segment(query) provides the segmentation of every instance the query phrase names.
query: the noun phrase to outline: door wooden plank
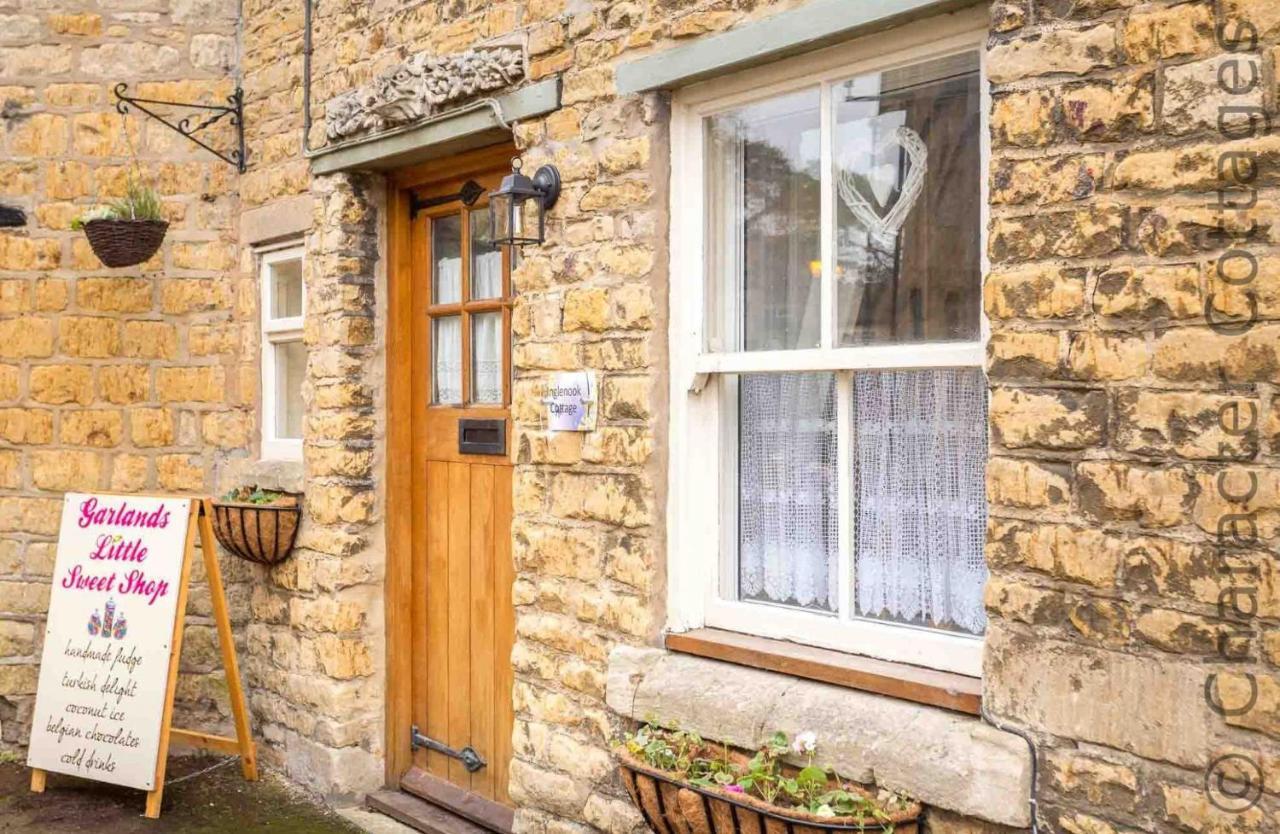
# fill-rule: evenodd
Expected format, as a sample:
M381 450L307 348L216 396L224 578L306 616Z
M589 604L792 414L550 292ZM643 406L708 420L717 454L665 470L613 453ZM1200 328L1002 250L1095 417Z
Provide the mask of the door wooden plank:
M509 466L495 467L493 495L495 538L493 563L494 570L492 602L494 615L495 651L494 659L495 681L495 696L492 701L494 736L492 759L495 801L510 804L508 787L514 717L513 698L514 673L511 660L515 637L515 616L512 595L515 573L512 559L511 532L513 517L513 469Z
M495 676L494 614L493 610L495 533L493 495L494 491L494 466L471 465L471 595L469 601L471 636L471 718L470 743L488 761L492 761L494 753L493 714L489 706L493 702L495 690ZM472 791L485 798L493 798L493 773L487 766L472 775Z
M432 574L442 569L447 552L447 516L443 511L433 519L427 495L437 492L443 494L447 479L436 485L431 484L425 438L420 431L411 431L411 483L408 518L414 544L409 569L412 584L407 590L413 643L420 650L410 653L411 721L428 734L432 724L430 693L431 670L434 663L447 673L445 658L418 641L429 640L433 632L427 599L431 588L439 588L440 580ZM410 398L408 413L414 427L422 424L429 395L428 335L421 326L412 326L423 319L423 308L429 298L425 294L429 249L425 219L410 223L411 280L406 292L409 297L411 367L409 377ZM419 750L413 752L412 761L417 768L446 767L440 755ZM407 744L409 726L401 726L399 744ZM443 715L443 707L437 704L435 712Z
M423 610L424 628L419 639L424 641L423 650L416 652L415 670L424 673L418 702L425 706L425 721L418 726L429 736L438 739L447 738L449 707L449 607L448 567L449 563L449 464L431 461L426 464L426 585L416 589L415 597L424 600ZM448 778L448 758L439 752L419 750L415 758L419 766L442 778Z
M386 568L384 590L387 635L385 656L387 693L385 740L387 785L394 784L413 764L412 750L407 740L409 727L416 720L421 698L415 698L414 635L425 634L425 621L415 621L416 593L425 583L414 579L415 563L423 562L415 545L422 533L414 528L422 522L414 467L423 466L423 457L411 453L414 440L413 353L414 326L412 233L407 191L391 187L387 209L388 233L387 419L387 505L397 510L386 514ZM420 563L417 570L420 575L424 566Z
M449 523L448 572L448 640L449 674L445 683L448 695L448 732L444 739L449 746L460 749L469 742L471 701L470 685L471 645L470 608L467 602L470 597L470 537L471 515L470 494L471 466L461 463L449 463L449 481L447 502ZM463 788L470 789L471 778L460 760L449 758L449 780Z

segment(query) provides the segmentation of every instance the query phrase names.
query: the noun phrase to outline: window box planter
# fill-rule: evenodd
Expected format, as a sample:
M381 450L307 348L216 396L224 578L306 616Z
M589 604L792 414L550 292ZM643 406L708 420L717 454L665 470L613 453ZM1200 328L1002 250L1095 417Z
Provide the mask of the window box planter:
M618 751L621 780L649 828L656 834L820 834L824 832L883 832L897 834L918 834L923 810L919 803L912 803L904 809L888 814L888 820L866 817L822 817L800 809L779 807L747 794L730 792L719 787L705 787L688 783L669 773L651 767L624 751Z
M160 247L167 233L168 223L162 220L140 219L95 219L84 222L83 229L94 253L105 266L115 268L132 266L143 263L150 259Z
M268 565L278 564L286 558L292 550L300 518L300 501L298 495L283 494L270 503L224 499L213 500L213 524L215 536L221 545L232 554L247 561Z

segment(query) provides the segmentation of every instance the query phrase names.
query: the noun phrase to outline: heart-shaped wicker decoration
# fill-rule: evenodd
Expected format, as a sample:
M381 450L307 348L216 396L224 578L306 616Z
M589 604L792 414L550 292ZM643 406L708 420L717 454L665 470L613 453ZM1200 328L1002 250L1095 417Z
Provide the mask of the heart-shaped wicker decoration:
M897 198L883 214L864 192L852 171L840 170L837 177L837 188L841 198L862 225L874 234L881 235L897 234L919 197L922 190L927 169L928 152L925 144L919 135L909 127L900 126L880 143L876 151L882 151L894 144L900 145L907 154L910 164L907 174Z

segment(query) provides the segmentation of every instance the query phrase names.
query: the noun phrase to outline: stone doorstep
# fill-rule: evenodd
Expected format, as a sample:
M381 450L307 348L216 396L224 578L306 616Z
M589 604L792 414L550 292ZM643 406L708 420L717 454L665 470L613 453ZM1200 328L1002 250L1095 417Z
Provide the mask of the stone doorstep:
M1023 738L994 728L976 718L937 708L780 674L657 649L619 646L609 656L606 701L615 712L636 720L658 720L737 747L752 749L761 745L767 735L780 730L792 735L809 729L818 735L820 762L854 781L870 782L911 795L927 805L1006 826L1025 828L1030 825L1031 755Z
M337 810L338 815L368 834L413 834L418 830L406 825L391 817L380 812L361 807L351 807Z

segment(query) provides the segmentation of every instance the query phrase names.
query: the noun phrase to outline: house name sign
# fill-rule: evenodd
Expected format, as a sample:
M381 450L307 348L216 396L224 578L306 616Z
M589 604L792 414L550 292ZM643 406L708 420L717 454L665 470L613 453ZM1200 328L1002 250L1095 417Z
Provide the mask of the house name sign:
M595 371L576 371L555 374L547 387L543 401L545 405L548 430L590 432L596 428L598 391Z

